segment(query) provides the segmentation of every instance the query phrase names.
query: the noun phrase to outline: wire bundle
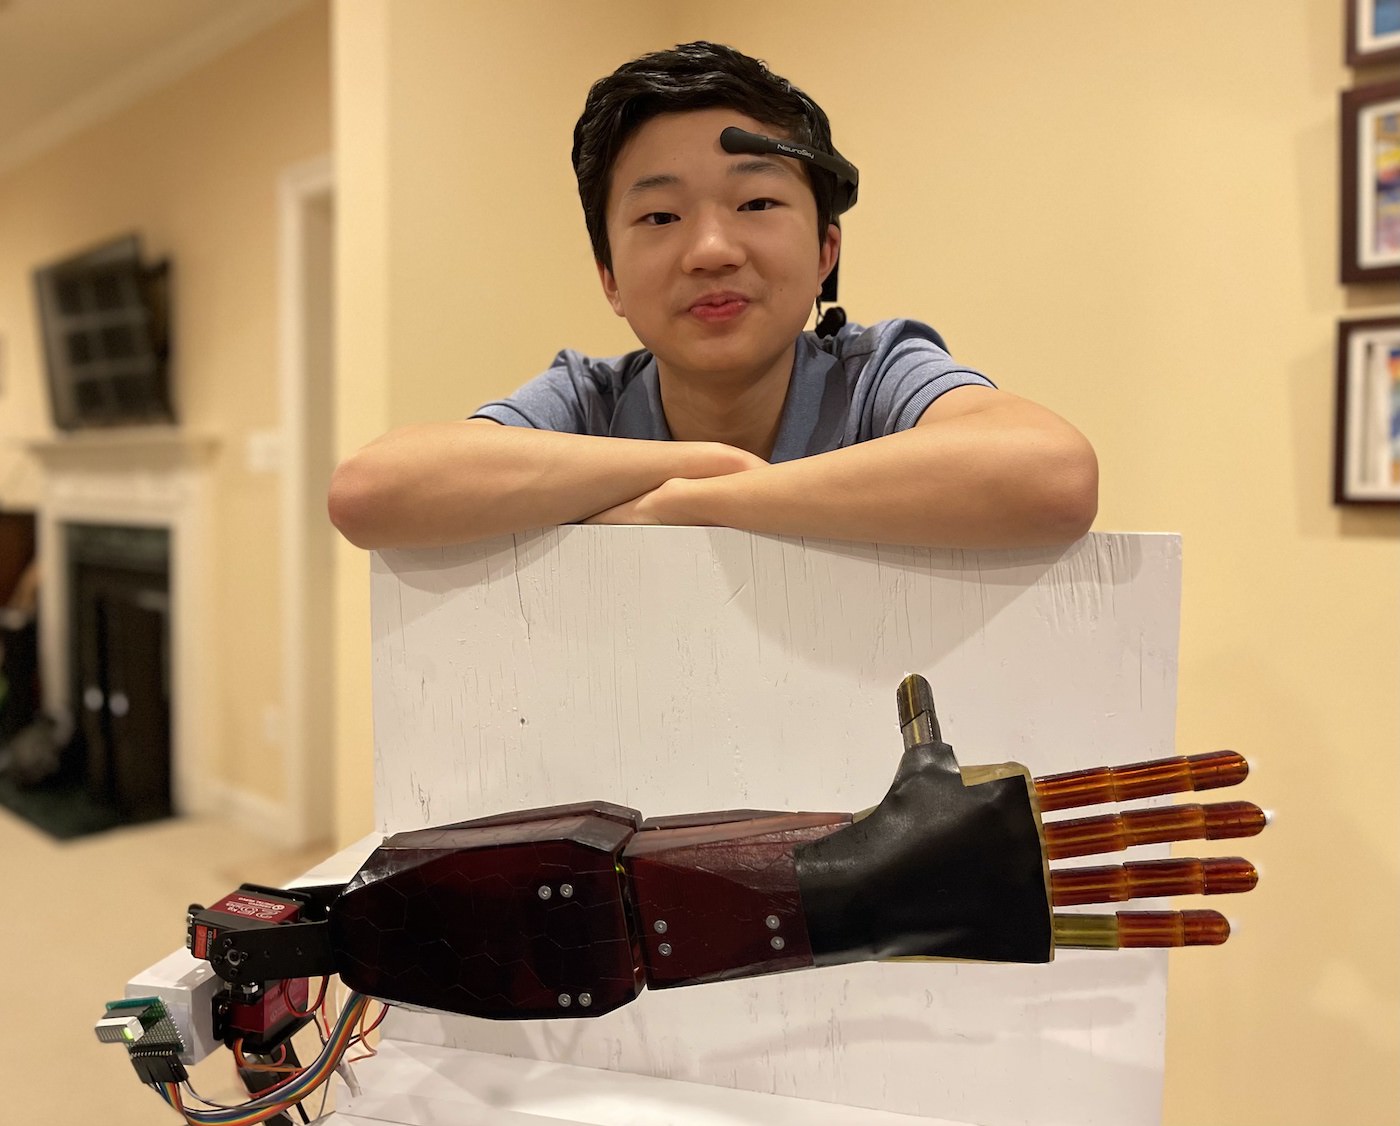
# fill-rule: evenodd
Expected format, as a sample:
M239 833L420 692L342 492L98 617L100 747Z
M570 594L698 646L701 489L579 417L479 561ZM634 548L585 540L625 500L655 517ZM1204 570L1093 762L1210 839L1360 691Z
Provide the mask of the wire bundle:
M286 1079L239 1106L204 1110L186 1107L179 1084L169 1083L159 1085L158 1090L168 1104L182 1114L186 1122L195 1126L250 1126L286 1112L325 1083L342 1062L346 1052L353 1043L363 1040L378 1022L368 1028L362 1028L364 1016L372 1002L370 998L351 992L339 1016L326 1032L322 1050L315 1060Z

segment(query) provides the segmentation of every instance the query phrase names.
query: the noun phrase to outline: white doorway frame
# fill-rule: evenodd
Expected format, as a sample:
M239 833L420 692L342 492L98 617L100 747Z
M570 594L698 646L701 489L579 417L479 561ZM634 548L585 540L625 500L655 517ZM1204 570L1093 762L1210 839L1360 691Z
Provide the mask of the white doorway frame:
M331 744L334 671L330 632L334 574L314 574L317 565L333 566L329 545L332 532L325 514L323 458L331 447L333 432L333 285L332 240L325 225L334 217L334 171L331 156L322 156L285 168L278 183L279 235L279 378L281 430L281 488L280 492L282 616L284 786L286 795L285 843L295 847L331 839L334 754Z

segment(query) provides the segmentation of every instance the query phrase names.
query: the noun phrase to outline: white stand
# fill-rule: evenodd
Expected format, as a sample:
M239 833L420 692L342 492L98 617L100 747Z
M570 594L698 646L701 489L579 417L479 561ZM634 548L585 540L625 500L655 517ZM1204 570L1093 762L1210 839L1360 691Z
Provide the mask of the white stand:
M1173 536L1092 536L1063 551L974 552L794 541L721 529L569 527L445 550L386 552L373 558L372 597L377 820L387 833L516 809L597 798L637 807L645 816L728 808L855 811L876 804L888 786L901 751L894 688L910 670L930 679L944 732L965 765L1016 759L1040 774L1173 754L1180 575L1180 542ZM973 1122L991 1126L1156 1126L1160 1121L1167 960L1159 952L1066 953L1042 967L947 964L865 964L651 993L600 1019L497 1023L394 1010L380 1057L356 1066L364 1093L342 1101L342 1121L497 1123Z

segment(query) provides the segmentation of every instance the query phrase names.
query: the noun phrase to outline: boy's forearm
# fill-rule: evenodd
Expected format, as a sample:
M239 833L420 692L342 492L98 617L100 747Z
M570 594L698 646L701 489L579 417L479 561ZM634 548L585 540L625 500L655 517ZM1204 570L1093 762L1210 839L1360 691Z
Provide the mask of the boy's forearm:
M658 493L654 514L664 523L719 525L759 532L861 541L978 548L1051 545L1071 542L1088 532L1097 508L1097 463L1089 443L1067 424L1015 426L1006 416L983 412L816 456L712 480L668 482Z
M741 452L713 443L681 443L590 437L508 427L489 422L454 422L405 427L391 432L344 460L333 475L328 502L332 522L350 541L363 548L431 546L482 539L498 534L571 522L656 488L669 479L736 471L750 463Z

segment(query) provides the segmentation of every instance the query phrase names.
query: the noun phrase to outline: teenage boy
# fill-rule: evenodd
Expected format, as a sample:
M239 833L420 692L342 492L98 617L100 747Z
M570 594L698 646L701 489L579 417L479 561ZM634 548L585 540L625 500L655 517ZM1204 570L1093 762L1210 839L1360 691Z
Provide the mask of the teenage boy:
M635 59L593 85L574 132L573 162L603 292L616 314L626 318L644 349L603 361L562 351L547 372L469 420L400 427L349 457L335 472L329 499L332 520L359 547L428 546L565 523L720 525L767 533L924 545L990 547L1068 543L1088 531L1097 506L1097 461L1086 439L1056 414L1004 391L950 357L935 330L907 319L843 327L826 339L802 330L840 251L839 211L854 201L855 171L835 153L825 112L758 61L727 47L700 41Z

